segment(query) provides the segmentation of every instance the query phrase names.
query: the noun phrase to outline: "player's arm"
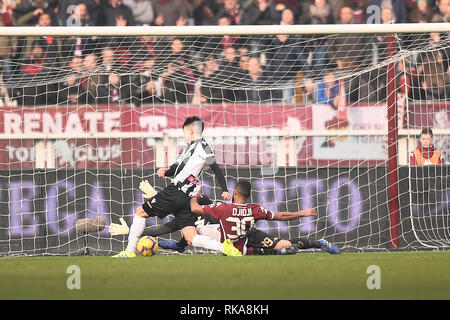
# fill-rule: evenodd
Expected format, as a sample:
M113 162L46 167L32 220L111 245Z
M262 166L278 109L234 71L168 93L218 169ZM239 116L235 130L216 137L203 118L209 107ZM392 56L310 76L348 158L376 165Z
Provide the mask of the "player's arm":
M190 204L191 210L193 213L200 214L198 215L204 214L203 206L202 206L198 203L198 199L200 196L200 192L195 196L190 199Z
M175 173L176 169L178 165L178 164L176 161L175 163L170 166L171 167L165 168L161 168L157 170L157 175L162 178L166 176L168 177L172 177Z
M316 216L317 214L317 210L313 208L309 208L304 210L293 212L273 212L273 220L277 220L284 221L294 220L303 217L312 216Z
M209 144L205 143L203 146L203 149L205 153L205 159L209 166L213 172L218 183L221 188L222 192L222 198L225 200L229 200L231 199L231 195L229 194L226 180L222 170L217 163L216 160L215 156L211 147Z
M222 171L215 160L214 161L213 163L209 165L213 172L220 187L221 187L222 193L222 198L225 200L230 200L231 196L228 191L226 180Z

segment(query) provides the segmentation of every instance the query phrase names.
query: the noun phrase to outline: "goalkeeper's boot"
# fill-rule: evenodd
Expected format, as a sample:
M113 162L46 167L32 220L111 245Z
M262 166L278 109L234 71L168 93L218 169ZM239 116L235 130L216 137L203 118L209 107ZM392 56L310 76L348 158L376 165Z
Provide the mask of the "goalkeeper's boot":
M160 239L158 239L158 244L160 248L172 250L179 251L177 252L181 253L183 252L185 248L183 247L179 247L177 242L175 241Z
M331 243L324 239L320 239L319 242L323 251L326 251L330 253L331 254L340 254L340 252L339 248L335 245L331 244Z
M224 250L224 254L228 256L242 256L242 254L233 244L230 239L226 239L223 243L222 246Z
M278 255L285 255L296 254L297 252L297 251L294 246L291 246L283 248L277 250L276 253Z
M122 251L117 254L112 256L112 258L135 258L136 256L135 252Z

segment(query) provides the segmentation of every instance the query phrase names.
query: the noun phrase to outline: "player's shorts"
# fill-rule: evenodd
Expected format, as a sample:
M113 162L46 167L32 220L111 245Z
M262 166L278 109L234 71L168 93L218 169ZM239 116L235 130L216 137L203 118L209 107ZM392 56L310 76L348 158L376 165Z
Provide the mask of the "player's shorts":
M273 237L266 233L262 231L255 228L252 228L248 230L247 235L248 241L246 246L249 248L266 248L273 249L278 243L281 239L276 237Z
M195 226L195 222L197 219L197 215L191 212L190 207L190 199L189 195L183 192L175 185L171 184L153 197L141 205L143 209L149 216L155 216L161 218L161 219L173 213L177 220L178 225L181 229L186 226Z

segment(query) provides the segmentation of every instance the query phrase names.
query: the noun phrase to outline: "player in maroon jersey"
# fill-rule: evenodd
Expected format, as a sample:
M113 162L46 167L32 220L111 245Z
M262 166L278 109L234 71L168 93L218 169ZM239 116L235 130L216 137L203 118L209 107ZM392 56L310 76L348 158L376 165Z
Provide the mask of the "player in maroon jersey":
M251 190L251 185L248 181L242 180L237 183L234 191L232 204L220 203L220 202L209 205L202 206L198 204L197 199L200 195L199 193L191 199L190 203L192 212L199 214L206 214L211 216L219 221L220 242L230 239L236 248L241 251L244 255L247 254L248 231L252 228L257 220L293 220L302 217L317 215L316 209L312 208L294 212L273 212L262 207L258 204L246 204L247 200L250 198ZM331 253L339 254L339 249L324 239L320 239L315 247L321 248Z

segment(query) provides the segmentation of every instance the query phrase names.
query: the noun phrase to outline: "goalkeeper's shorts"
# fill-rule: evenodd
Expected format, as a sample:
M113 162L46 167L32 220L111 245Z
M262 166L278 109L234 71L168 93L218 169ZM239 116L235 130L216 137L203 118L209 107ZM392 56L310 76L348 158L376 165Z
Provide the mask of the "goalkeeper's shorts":
M248 241L246 245L249 248L264 248L273 249L281 239L276 237L273 237L268 234L267 233L262 231L255 228L252 228L248 230L247 235Z

